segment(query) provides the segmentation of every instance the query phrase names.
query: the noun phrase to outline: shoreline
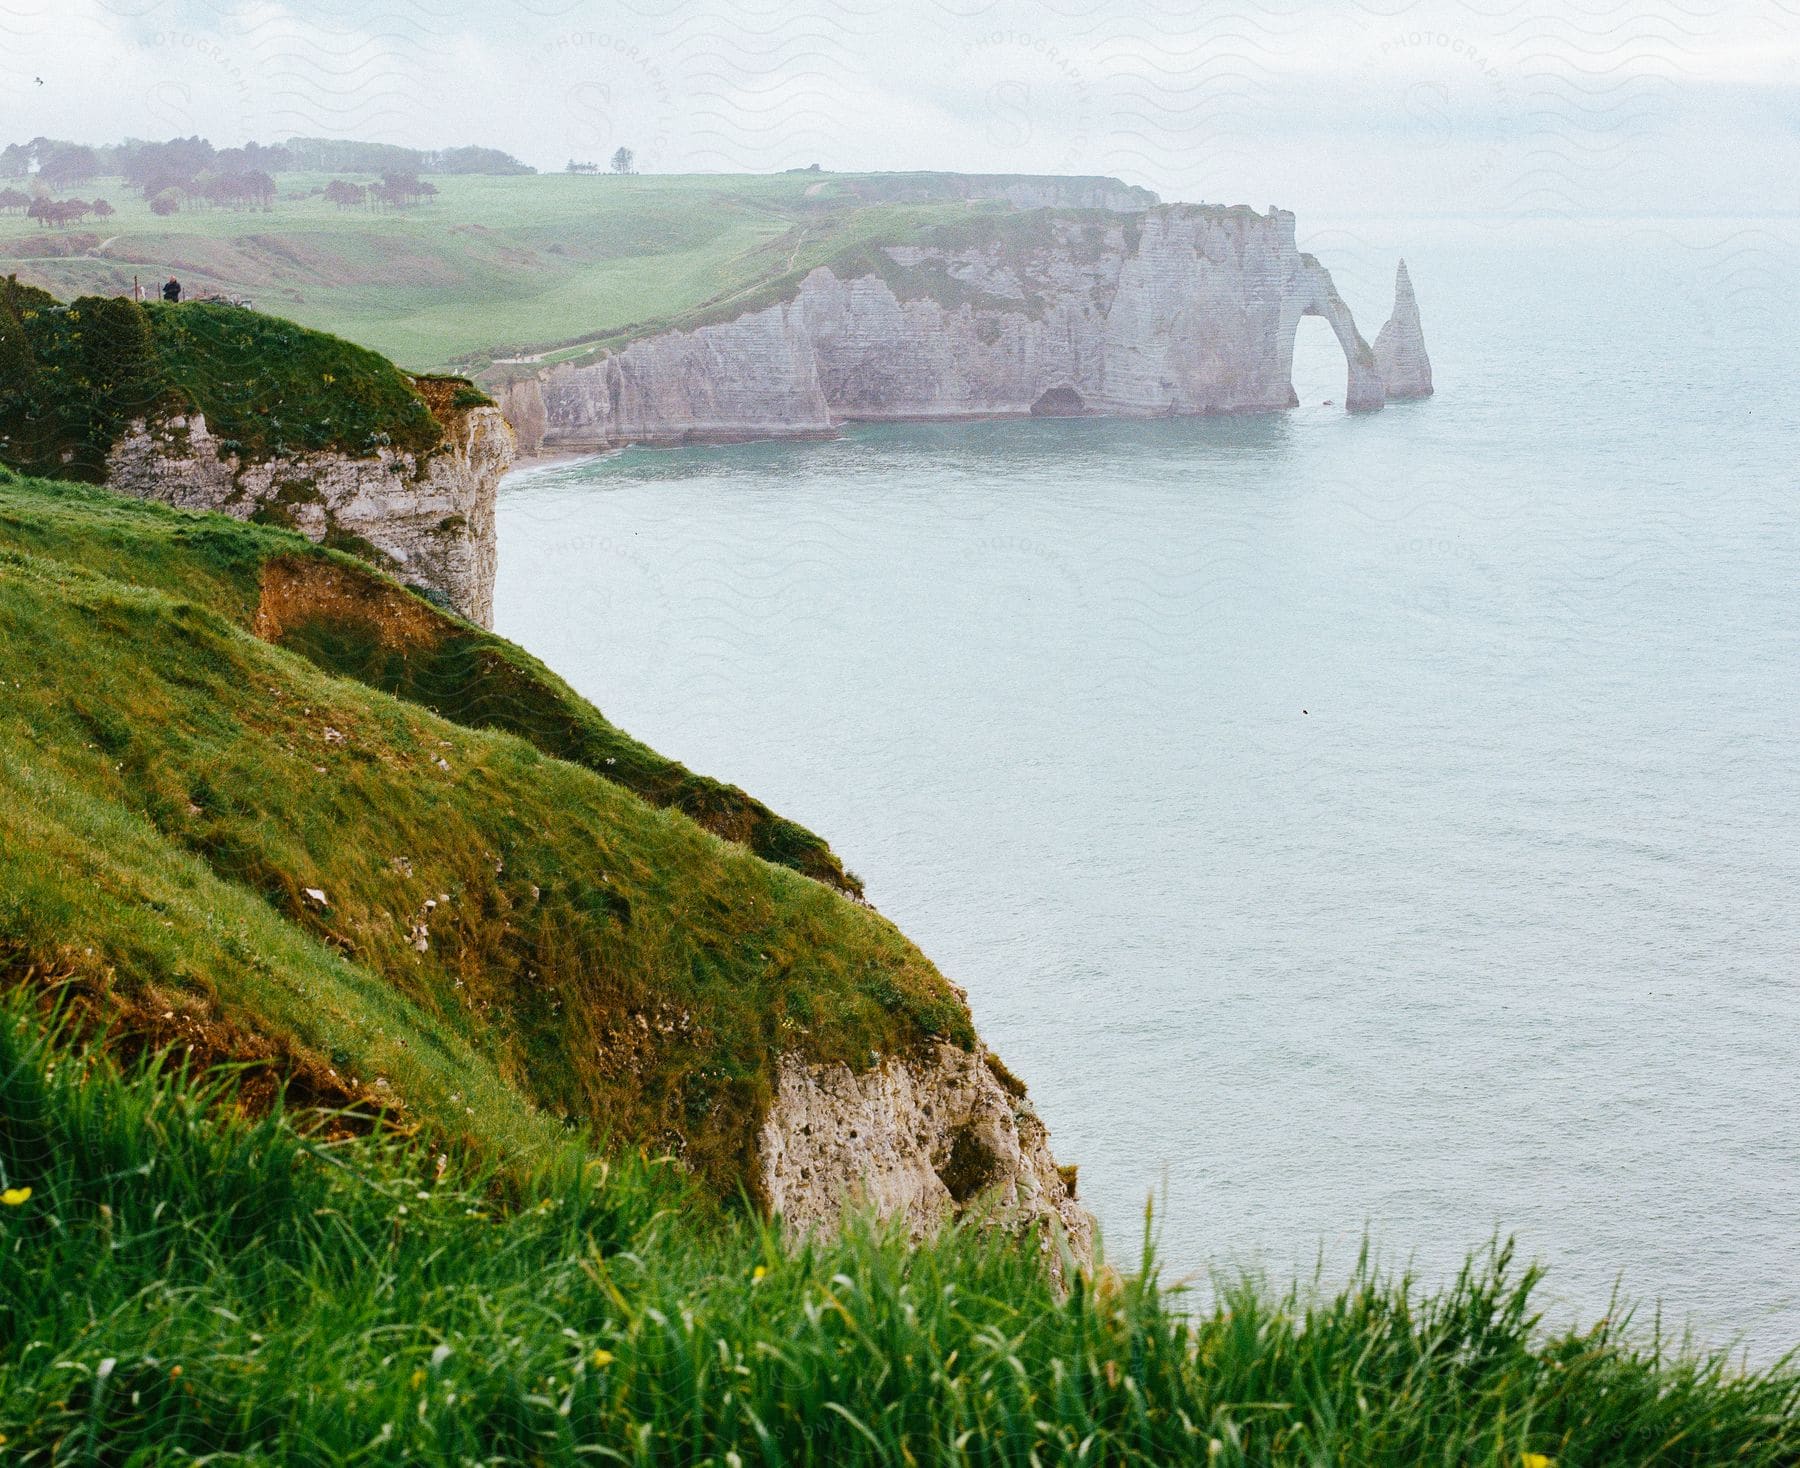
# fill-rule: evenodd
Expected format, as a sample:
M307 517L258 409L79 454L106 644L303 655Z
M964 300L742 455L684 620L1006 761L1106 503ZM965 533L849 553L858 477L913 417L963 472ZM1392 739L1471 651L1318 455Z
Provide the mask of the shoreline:
M965 425L981 423L1052 422L1143 423L1185 419L1206 420L1268 416L1288 413L1306 405L1296 400L1280 406L1251 406L1195 411L1147 413L1113 413L1097 411L1045 414L1022 411L910 414L847 417L837 420L829 430L808 429L789 432L723 432L687 431L590 446L559 446L530 454L520 453L508 475L527 469L554 467L568 462L612 456L630 449L670 450L776 442L832 442L845 438L844 429L890 425ZM1340 408L1345 416L1358 417L1380 409ZM1394 402L1414 401L1410 398L1395 398ZM1324 405L1341 406L1334 400Z

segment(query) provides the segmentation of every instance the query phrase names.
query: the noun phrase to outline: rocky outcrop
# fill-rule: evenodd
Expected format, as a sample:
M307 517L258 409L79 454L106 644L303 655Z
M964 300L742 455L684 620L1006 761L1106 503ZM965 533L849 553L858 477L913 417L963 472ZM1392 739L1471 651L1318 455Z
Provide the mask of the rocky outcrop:
M1393 312L1377 337L1374 349L1377 368L1387 397L1391 399L1410 399L1430 396L1434 392L1431 366L1425 345L1416 297L1405 262L1401 260L1398 265Z
M1110 217L1088 212L988 216L975 242L953 246L889 246L858 271L821 266L806 276L791 298L730 320L639 340L586 365L560 365L508 390L508 406L547 449L828 434L844 421L1086 413L1143 416L1267 411L1295 405L1291 376L1295 330L1302 315L1319 315L1330 323L1347 358L1346 404L1352 411L1380 408L1386 395L1377 361L1322 263L1297 250L1291 212L1173 204Z
M368 458L331 452L299 453L261 462L223 453L201 414L135 422L107 456L107 484L120 492L185 508L220 511L236 518L289 526L316 541L363 553L481 627L491 627L496 554L495 505L499 480L513 459L513 438L499 409L487 406L440 414L445 439L431 452L420 454L383 448Z
M846 1206L870 1208L880 1216L901 1218L915 1238L964 1213L1017 1233L1037 1225L1038 1243L1053 1273L1061 1274L1060 1240L1083 1265L1092 1261L1094 1221L1074 1196L1073 1174L1059 1169L1049 1149L1047 1131L1018 1083L990 1057L940 1043L913 1057L890 1057L858 1076L842 1065L815 1066L791 1056L781 1064L776 1095L761 1130L758 1149L761 1187L770 1208L797 1234L835 1228Z

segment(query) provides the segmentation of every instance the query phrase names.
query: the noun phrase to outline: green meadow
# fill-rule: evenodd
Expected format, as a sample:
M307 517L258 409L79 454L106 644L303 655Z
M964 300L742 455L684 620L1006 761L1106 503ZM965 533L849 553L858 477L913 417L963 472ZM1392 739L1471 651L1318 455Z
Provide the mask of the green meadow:
M914 238L919 230L1003 207L955 199L953 175L846 175L803 173L771 175L618 175L441 176L437 199L407 210L340 209L317 193L332 175L281 174L272 211L195 207L161 218L120 179L96 179L71 192L83 198L105 197L118 212L74 230L45 229L20 215L0 215L0 269L65 299L130 292L135 278L150 293L173 273L189 295L215 292L250 298L258 308L343 336L415 370L432 370L629 336L690 320L795 280L803 270L870 241Z

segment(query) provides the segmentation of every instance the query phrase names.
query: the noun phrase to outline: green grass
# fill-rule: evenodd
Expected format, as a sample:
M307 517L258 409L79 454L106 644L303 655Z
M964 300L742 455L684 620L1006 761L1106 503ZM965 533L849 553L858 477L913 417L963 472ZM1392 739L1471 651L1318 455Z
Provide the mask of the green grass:
M147 304L154 354L161 376L182 399L203 413L214 436L237 444L242 457L258 459L329 448L364 457L383 445L423 455L439 444L444 431L409 377L373 351L281 318L225 304Z
M279 626L265 626L268 637L321 667L422 706L461 726L515 733L546 754L583 765L658 806L674 807L705 827L771 860L856 896L863 890L821 837L781 817L737 787L697 774L644 745L613 725L550 670L518 646L428 605L367 568L273 528L243 526L215 517L199 517L64 484L0 483L0 544L204 604L249 631L257 628L267 585L296 587L296 594L281 599ZM330 574L338 593L328 600L312 595L319 574Z
M44 292L10 278L0 281L0 462L22 470L97 481L105 477L105 456L135 418L154 420L199 410L223 449L249 461L324 449L365 457L386 446L423 456L442 442L445 426L421 392L443 390L445 413L487 400L464 379L413 378L369 350L283 319L223 304L139 304L115 297L83 296L65 305Z
M75 1043L43 1000L16 990L0 1004L0 1186L30 1195L0 1208L0 1431L9 1463L798 1464L1395 1465L1696 1465L1771 1468L1800 1460L1800 1375L1792 1361L1753 1371L1636 1326L1621 1309L1590 1329L1545 1333L1531 1303L1538 1276L1501 1247L1478 1254L1450 1287L1429 1293L1365 1260L1342 1290L1225 1279L1203 1309L1147 1271L1127 1279L1104 1271L1060 1300L1027 1253L967 1227L911 1248L893 1232L855 1223L836 1242L789 1249L774 1226L699 1198L673 1168L626 1153L602 1163L578 1139L529 1163L498 1169L388 1135L325 1142L307 1114L239 1112L231 1073L197 1077L166 1055L131 1060Z
M0 497L0 945L43 972L72 975L102 1010L240 1032L367 1104L393 1105L439 1132L498 1155L539 1152L561 1125L599 1125L679 1155L717 1193L748 1181L754 1136L784 1052L857 1067L936 1037L973 1044L967 1009L929 962L879 915L519 736L459 724L322 667L248 632L270 565L314 564L380 588L429 621L440 614L356 564L283 533L50 483L6 482ZM568 708L575 732L608 738L597 713Z
M53 256L59 234L14 216L0 216L0 269L64 297L129 293L135 277L152 290L173 272L188 290L249 295L259 308L347 338L415 368L432 368L627 336L719 309L721 303L769 289L806 260L821 261L837 239L908 228L927 215L946 225L993 209L960 200L968 181L951 174L857 175L800 173L771 175L439 176L440 198L422 209L378 214L340 210L307 191L328 182L328 175L282 174L279 200L271 213L200 209L161 219L119 180L95 180L80 193L107 197L119 213L83 232L95 236L92 247L70 257Z

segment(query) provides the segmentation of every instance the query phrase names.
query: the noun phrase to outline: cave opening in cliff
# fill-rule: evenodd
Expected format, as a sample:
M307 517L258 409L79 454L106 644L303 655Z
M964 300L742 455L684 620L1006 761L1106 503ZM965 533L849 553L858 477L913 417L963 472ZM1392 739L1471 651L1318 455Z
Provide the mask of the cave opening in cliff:
M1345 354L1329 322L1321 315L1301 315L1295 335L1291 380L1300 407L1317 407L1328 402L1333 406L1342 407L1346 396L1347 366Z

